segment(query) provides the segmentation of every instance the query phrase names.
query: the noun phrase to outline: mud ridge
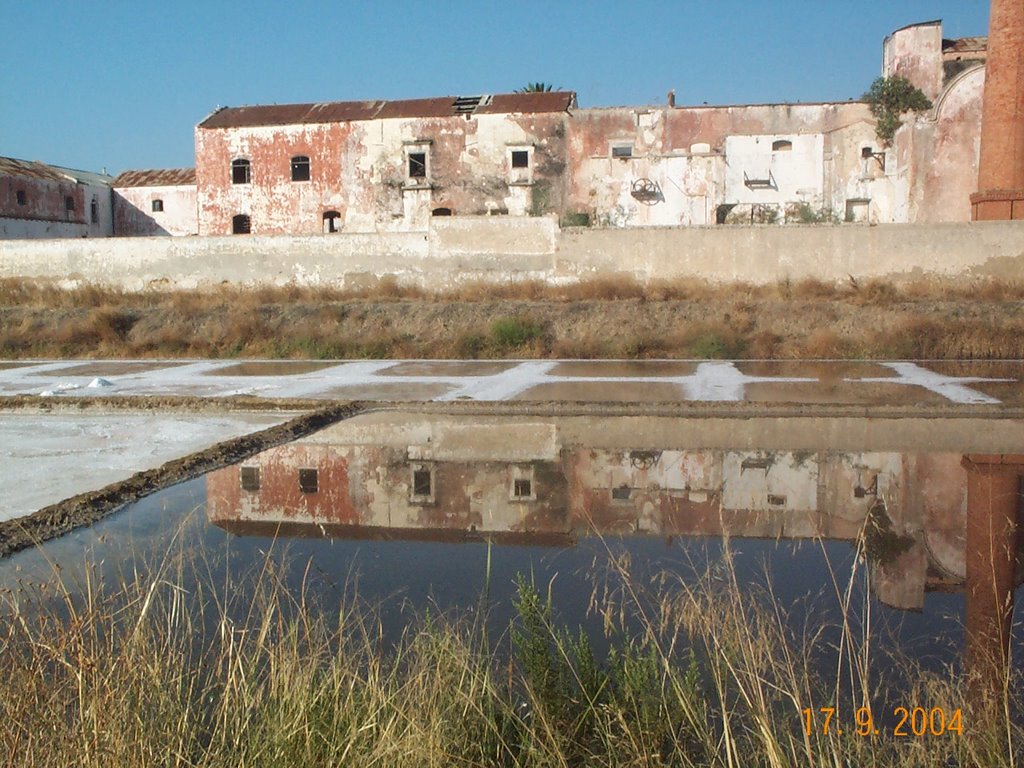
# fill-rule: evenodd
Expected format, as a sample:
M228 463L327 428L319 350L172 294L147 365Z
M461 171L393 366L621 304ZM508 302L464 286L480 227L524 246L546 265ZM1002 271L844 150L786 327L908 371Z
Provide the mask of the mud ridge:
M77 528L93 524L124 506L165 487L195 478L214 470L240 461L261 451L301 437L336 422L352 417L365 410L364 403L335 404L325 407L319 402L319 409L298 416L285 423L261 431L218 443L200 452L167 462L160 467L139 472L126 480L111 484L101 489L80 494L37 511L29 515L0 522L0 558L60 536Z

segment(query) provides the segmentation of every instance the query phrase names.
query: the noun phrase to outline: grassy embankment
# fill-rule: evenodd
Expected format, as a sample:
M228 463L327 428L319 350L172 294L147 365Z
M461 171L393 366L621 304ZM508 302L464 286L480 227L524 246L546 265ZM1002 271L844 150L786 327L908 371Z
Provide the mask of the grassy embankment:
M1024 745L1020 729L965 709L962 734L858 736L851 712L880 698L880 686L897 664L909 683L895 693L899 702L952 711L964 703L962 682L916 669L911 659L881 660L853 621L835 628L839 646L824 650L839 661L826 672L812 670L811 659L822 655L823 634L813 627L792 627L770 592L739 583L729 561L686 579L636 580L621 566L611 592L595 591L595 610L602 611L613 651L598 659L586 638L557 624L550 601L521 581L515 621L506 636L488 641L476 618L425 616L411 622L398 645L383 644L375 613L350 595L330 606L315 606L305 592L288 594L268 563L254 579L258 589L239 606L216 595L245 593L231 582L219 590L194 585L182 574L197 564L174 556L111 588L89 579L83 594L48 593L49 610L32 610L30 589L2 595L5 617L0 634L0 759L12 766L396 766L872 766L1007 765L1007 755ZM839 706L846 730L805 734L801 709ZM845 587L836 585L836 600L850 601Z
M527 282L504 285L471 285L438 295L385 280L363 291L294 287L131 293L91 286L64 291L50 284L10 279L0 281L0 358L51 357L111 357L398 358L504 358L1003 359L1024 359L1024 284L994 280L893 283L878 281L832 285L812 280L768 286L713 285L694 280L655 283L645 287L625 277L558 286Z

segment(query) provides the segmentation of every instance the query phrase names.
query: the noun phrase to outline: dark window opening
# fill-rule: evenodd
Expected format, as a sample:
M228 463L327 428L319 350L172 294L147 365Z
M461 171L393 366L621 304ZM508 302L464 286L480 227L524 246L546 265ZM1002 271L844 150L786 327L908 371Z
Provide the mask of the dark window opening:
M299 488L302 493L318 493L318 469L299 469Z
M613 500L620 501L628 501L631 497L631 487L624 485L612 489L611 495Z
M413 496L426 497L432 495L432 472L428 469L417 469L413 471Z
M511 152L511 168L529 168L529 155L528 151L522 150L516 150Z
M338 221L340 218L340 213L336 211L325 211L322 217L323 223L323 233L334 233L339 231Z
M862 147L861 155L863 159L868 159L874 156L874 152L873 148L869 146Z
M242 490L249 491L258 491L260 488L260 471L259 467L242 467L240 475L241 485Z
M780 152L785 151L791 151L793 146L791 141L787 140L775 140L772 145L772 151Z
M617 145L612 147L611 154L613 158L626 159L632 158L633 154L633 147L630 143L629 145Z
M447 207L440 207L433 209L432 214L434 216L452 216L453 214L452 209Z
M785 495L781 495L769 494L767 497L768 504L772 506L783 506L786 504L787 498Z
M152 212L164 212L164 202L160 199L154 199L151 204Z
M296 156L291 159L291 177L292 181L310 181L310 161L308 156Z
M416 152L408 154L408 172L409 178L425 179L427 175L426 160L426 152Z
M27 204L27 196L24 190L16 190L16 198L17 204L23 206Z
M65 196L65 207L67 211L72 212L75 210L75 202L73 196Z
M96 197L93 197L90 207L91 221L94 224L99 223L98 201Z
M249 160L245 159L236 159L232 161L231 167L233 184L249 184L251 180L251 164Z
M532 495L532 480L519 478L513 481L513 496L516 498L530 498Z
M249 234L251 231L251 221L248 215L240 214L233 217L232 222L232 234Z

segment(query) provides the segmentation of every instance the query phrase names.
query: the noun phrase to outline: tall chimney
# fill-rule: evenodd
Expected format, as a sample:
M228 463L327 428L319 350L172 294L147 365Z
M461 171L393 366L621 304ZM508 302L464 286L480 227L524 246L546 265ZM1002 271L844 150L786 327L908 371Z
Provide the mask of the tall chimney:
M991 0L988 45L983 102L978 191L971 195L972 221L1024 219L1024 0Z

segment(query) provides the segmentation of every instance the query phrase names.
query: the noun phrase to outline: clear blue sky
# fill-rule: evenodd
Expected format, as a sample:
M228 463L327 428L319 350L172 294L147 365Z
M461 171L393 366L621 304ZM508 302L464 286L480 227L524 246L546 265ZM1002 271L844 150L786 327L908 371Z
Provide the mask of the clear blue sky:
M683 0L672 2L608 2L604 0L378 2L241 2L237 0L0 0L0 155L39 160L89 170L191 166L193 162L193 126L219 105L420 97L510 91L537 79L577 92L581 107L663 103L670 87L676 90L678 104L843 100L860 96L880 71L882 38L900 26L941 17L946 38L987 34L989 0Z

